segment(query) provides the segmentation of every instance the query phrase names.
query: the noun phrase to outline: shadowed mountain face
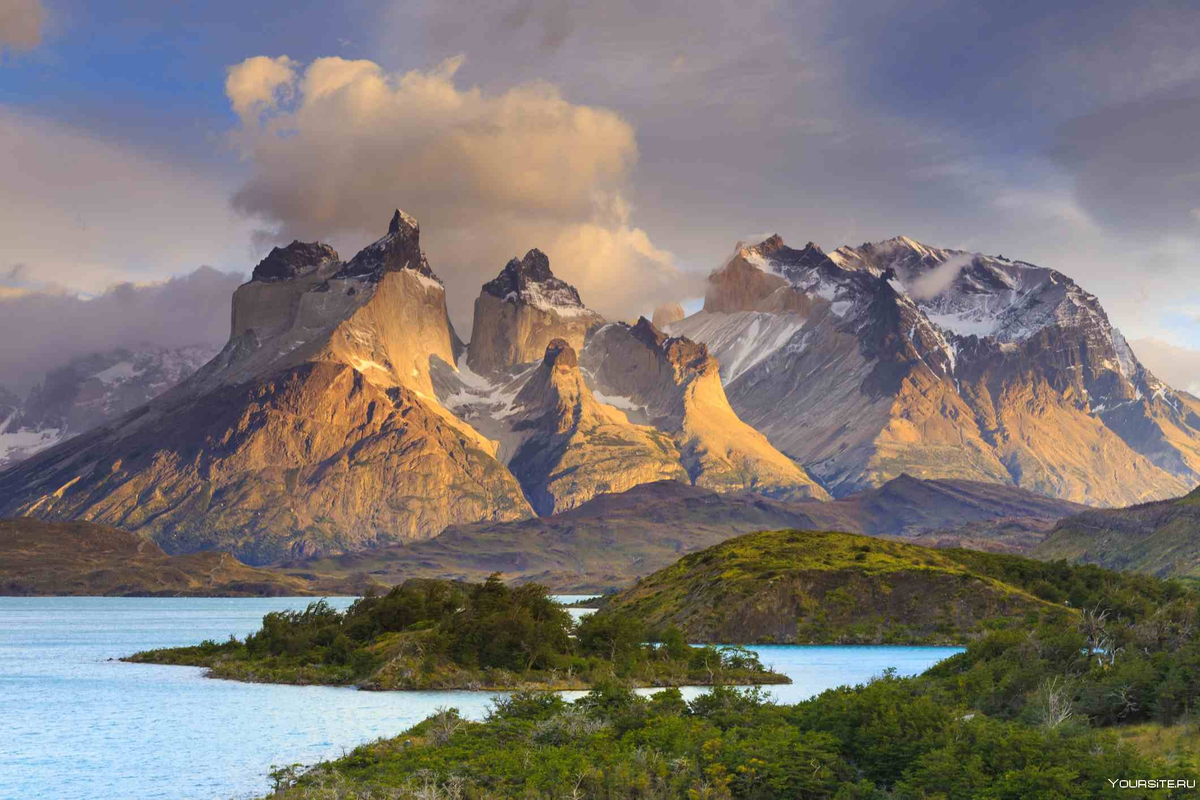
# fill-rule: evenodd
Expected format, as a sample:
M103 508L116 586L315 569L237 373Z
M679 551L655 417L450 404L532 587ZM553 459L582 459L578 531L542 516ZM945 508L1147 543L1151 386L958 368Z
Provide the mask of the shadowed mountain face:
M327 580L319 576L296 577L247 566L228 553L208 552L169 557L156 543L139 535L88 522L56 523L24 518L0 521L0 595L169 596L287 596L321 594L359 594L374 583L366 577Z
M507 465L520 481L535 510L543 516L568 510L600 494L623 491L639 484L663 480L688 480L671 437L652 427L631 424L621 410L597 402L580 374L576 353L565 340L555 339L549 344L542 363L523 386L513 406L512 428L523 440Z
M1200 577L1200 488L1183 497L1120 509L1088 510L1061 520L1034 552L1040 558L1069 560L1096 564L1114 569L1146 572L1161 577L1177 576Z
M704 311L668 326L668 333L707 343L719 362L726 393L735 412L839 496L880 484L900 474L1008 483L1065 499L1097 505L1118 505L1181 494L1200 481L1200 417L1195 408L1144 369L1094 298L1063 274L1022 262L927 247L906 237L825 253L812 244L795 251L775 235L757 246L743 247L726 266L712 274Z
M831 502L786 502L748 493L722 494L676 481L645 484L619 494L604 494L565 513L510 523L452 526L434 539L402 547L386 547L371 552L287 562L284 571L347 574L368 573L388 583L415 576L477 580L499 570L507 580L537 581L563 591L599 591L627 585L637 578L673 563L682 555L748 532L789 528L842 531L931 542L929 534L938 530L955 544L967 534L952 534L953 529L968 525L974 540L987 545L991 525L1004 542L1021 538L1037 542L1054 521L1083 507L1010 487L959 481L922 481L903 476L873 491Z

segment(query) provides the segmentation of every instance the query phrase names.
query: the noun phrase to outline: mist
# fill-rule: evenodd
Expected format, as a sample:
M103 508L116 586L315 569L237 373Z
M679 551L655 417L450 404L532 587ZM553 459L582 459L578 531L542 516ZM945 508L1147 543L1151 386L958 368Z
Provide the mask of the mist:
M90 299L59 288L28 289L0 286L0 387L24 396L47 372L76 357L117 348L150 344L170 348L196 344L223 344L229 336L231 295L244 278L239 274L203 266L188 274L148 285L119 283Z

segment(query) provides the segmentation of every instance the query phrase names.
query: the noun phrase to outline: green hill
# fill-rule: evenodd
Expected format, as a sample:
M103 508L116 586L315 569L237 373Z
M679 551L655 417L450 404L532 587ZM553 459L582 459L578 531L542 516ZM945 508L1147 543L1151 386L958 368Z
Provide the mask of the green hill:
M1088 598L1088 587L1105 580L1137 581L1098 569L1035 561L1024 557L951 549L936 549L850 534L788 530L745 535L688 556L646 578L606 603L603 613L627 613L643 621L652 631L677 626L691 642L797 643L960 644L978 637L988 630L1034 623L1046 612L1066 610L1063 603L1079 608Z
M1114 569L1144 572L1162 577L1175 576L1200 577L1200 488L1185 496L1172 500L1148 503L1121 509L1096 509L1065 518L1056 525L1048 538L1035 548L1033 554L1039 558L1054 559L1059 558L1100 565Z

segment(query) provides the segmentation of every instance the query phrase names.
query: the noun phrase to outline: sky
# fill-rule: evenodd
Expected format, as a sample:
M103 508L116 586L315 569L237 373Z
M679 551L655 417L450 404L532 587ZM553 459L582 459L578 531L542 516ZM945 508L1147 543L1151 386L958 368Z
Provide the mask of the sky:
M446 282L452 318L465 337L478 288L510 259L538 246L592 307L615 319L649 313L659 302L699 297L705 276L742 241L778 232L795 247L812 240L826 249L904 235L935 246L998 254L1060 269L1096 295L1151 369L1174 386L1200 390L1200 58L1200 4L1193 2L953 2L896 0L767 2L498 0L493 3L348 1L337 4L0 0L0 304L48 294L82 303L115 290L163 292L161 282L210 268L191 282L204 309L224 284L213 275L246 275L271 246L296 239L328 241L346 258L383 232L395 206L417 216L430 264ZM0 313L0 340L9 337L17 315ZM0 357L0 385L18 381L2 372L18 369Z

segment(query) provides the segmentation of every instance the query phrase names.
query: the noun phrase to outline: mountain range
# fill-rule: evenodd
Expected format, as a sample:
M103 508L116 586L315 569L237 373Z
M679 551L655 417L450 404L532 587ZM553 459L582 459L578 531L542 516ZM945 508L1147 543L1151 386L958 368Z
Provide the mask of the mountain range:
M446 290L420 246L420 226L398 209L383 236L346 261L326 244L295 242L272 250L233 296L230 339L218 353L171 389L0 471L0 515L95 521L148 536L170 554L223 549L254 565L428 540L447 530L554 518L606 495L675 484L706 492L801 505L862 494L903 476L1015 487L1073 503L1117 505L1183 494L1200 480L1200 403L1163 385L1141 365L1095 299L1063 274L1022 262L927 247L906 238L825 253L812 244L794 251L777 236L745 246L711 276L703 310L688 317L674 304L632 324L601 318L536 249L508 262L479 292L470 343L459 338L447 314Z
M0 387L0 469L37 453L71 437L111 421L146 403L193 373L220 351L220 344L198 343L187 347L165 348L148 344L135 348L117 348L75 358L48 371L44 379L23 398Z
M1183 495L1200 481L1200 405L1188 395L1172 391L1141 364L1095 298L1062 273L1020 261L929 247L904 237L825 253L812 242L796 251L775 235L758 244L740 247L727 264L711 275L703 311L665 326L667 333L705 343L722 365L721 375L733 409L781 450L803 465L836 497L906 474L922 477L949 477L1004 483L1089 505L1116 506Z
M903 475L878 488L830 502L779 500L748 492L718 492L678 481L647 482L622 493L603 494L567 512L512 522L486 522L451 526L433 539L360 552L287 560L275 569L300 579L361 580L366 576L392 585L414 577L448 578L478 582L499 571L510 581L536 582L566 593L603 592L632 584L638 578L674 563L683 555L751 532L792 528L814 531L838 531L938 545L951 544L1022 553L1042 541L1058 519L1084 511L1086 507L1008 486L955 480L920 480Z

